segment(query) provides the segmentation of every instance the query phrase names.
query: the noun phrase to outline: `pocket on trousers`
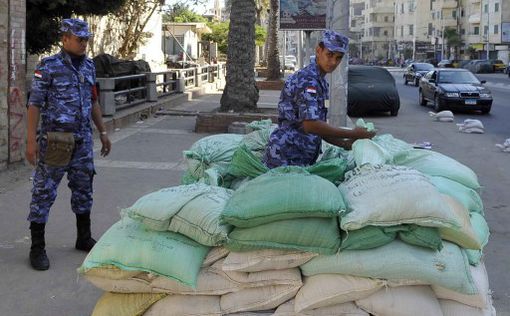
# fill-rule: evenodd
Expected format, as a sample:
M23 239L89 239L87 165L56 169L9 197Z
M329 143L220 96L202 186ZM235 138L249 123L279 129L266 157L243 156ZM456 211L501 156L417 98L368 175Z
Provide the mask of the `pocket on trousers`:
M45 164L51 167L60 167L67 166L71 160L73 153L75 145L75 141L73 133L67 132L47 132L47 146L44 161Z

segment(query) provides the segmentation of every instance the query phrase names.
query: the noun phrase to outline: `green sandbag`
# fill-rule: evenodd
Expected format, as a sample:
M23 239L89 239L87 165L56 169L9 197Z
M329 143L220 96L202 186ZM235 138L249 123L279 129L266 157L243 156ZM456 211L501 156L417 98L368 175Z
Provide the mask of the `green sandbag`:
M194 240L203 245L212 246L217 246L221 245L226 241L228 234L233 228L229 225L220 224L220 216L226 203L230 198L233 191L219 187L211 187L210 191L195 198L182 207L179 212L172 217L168 230L184 235Z
M275 128L275 126L270 126L267 128L259 129L245 135L241 141L240 146L246 146L257 158L262 159L265 153L270 136L272 132Z
M153 230L162 231L168 230L171 218L185 205L194 198L210 190L211 186L199 183L184 185L166 188L160 190L146 195L137 200L132 206L121 211L122 217L127 216L133 219L141 222L148 228Z
M309 173L301 167L280 167L272 170L248 182L235 191L232 197L228 202L221 217L222 221L238 227L252 227L280 220L298 218L321 217L337 217L345 211L345 206L342 196L334 184L318 176Z
M273 123L271 119L267 119L263 120L253 121L246 125L250 128L254 131L266 129L270 129L276 127L277 125Z
M203 177L206 170L216 165L221 165L226 168L230 162L235 151L238 147L244 135L232 134L218 134L202 138L194 143L189 150L183 151L184 158L188 166L188 170L195 179L199 179Z
M299 219L294 219L278 221L250 228L235 228L229 235L227 243L225 247L231 251L235 251L239 252L266 249L276 249L297 250L316 253L327 254L331 254L336 253L340 245L340 235L337 220L336 218L327 219L325 218L303 218Z
M362 166L365 164L373 164L371 165L385 164L390 162L392 158L386 150L376 143L369 139L360 139L355 141L352 145L352 150L357 167L358 166Z
M442 251L435 251L421 247L412 246L398 240L396 240L384 246L367 250L348 250L331 255L321 255L314 258L300 267L303 275L308 276L326 273L332 273L391 280L417 280L429 284L438 285L465 294L477 294L477 288L473 281L466 255L456 244L445 242Z
M484 217L476 212L470 212L470 218L472 226L479 239L479 241L482 246L482 250L475 250L467 249L465 250L470 264L476 267L480 262L481 258L483 255L483 248L488 242L490 234L489 227Z
M443 248L442 240L438 229L433 227L424 227L416 225L402 225L402 229L398 233L399 239L411 245L423 247L428 248L439 251Z
M143 227L141 223L128 218L124 218L112 226L100 239L89 253L79 269L79 273L86 273L89 269L110 265L115 266L123 270L143 271L171 278L189 286L195 287L201 265L210 248L200 244L182 235L171 232L161 232L149 230Z
M458 182L477 191L480 187L477 176L470 168L455 160L445 155L431 150L414 149L395 156L394 159L394 164L410 167L420 171L429 176L441 176Z
M347 162L344 160L339 158L336 158L325 161L321 161L310 166L304 168L310 173L321 177L328 180L333 183L338 185L344 178L345 173L347 165Z
M363 250L376 248L387 244L391 242L396 238L397 234L396 232L383 227L371 226L367 226L358 230L345 231L341 231L342 240L340 248L341 251L348 250Z
M402 140L395 138L390 134L384 134L375 136L372 140L373 141L384 149L391 157L391 162L397 154L401 154L408 151L412 150L413 146Z
M189 170L186 170L182 176L181 179L180 184L183 185L188 185L196 183L200 180L194 177L193 176Z
M321 162L337 158L339 158L346 162L346 171L350 171L356 167L354 156L352 150L347 150L343 148L333 145L323 141L322 144L322 155L320 156L318 161Z
M450 196L460 202L464 207L470 211L478 212L483 215L484 214L483 203L481 198L478 192L462 184L444 177L438 176L429 176L430 180L437 189L442 193Z

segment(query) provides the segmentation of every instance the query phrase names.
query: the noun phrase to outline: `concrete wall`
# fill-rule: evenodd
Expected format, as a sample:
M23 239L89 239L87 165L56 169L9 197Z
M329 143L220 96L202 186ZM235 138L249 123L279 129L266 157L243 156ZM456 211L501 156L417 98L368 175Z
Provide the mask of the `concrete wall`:
M26 12L26 5L25 1L19 0L0 0L0 169L4 168L10 163L22 161L24 157L26 121L25 93L26 87L26 73L25 69L26 63L25 34L26 26L25 22Z

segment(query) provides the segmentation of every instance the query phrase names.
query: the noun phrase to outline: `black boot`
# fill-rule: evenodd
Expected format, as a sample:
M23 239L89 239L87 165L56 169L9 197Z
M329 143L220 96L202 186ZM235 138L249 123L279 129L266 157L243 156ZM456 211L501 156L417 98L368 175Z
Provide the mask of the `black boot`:
M92 249L96 242L91 236L90 223L90 212L85 214L76 214L77 224L77 238L75 246L76 249L86 251L88 252Z
M31 222L30 227L32 244L31 245L30 256L29 254L31 266L36 270L48 270L50 265L49 260L46 254L45 249L45 223L40 224L40 223Z

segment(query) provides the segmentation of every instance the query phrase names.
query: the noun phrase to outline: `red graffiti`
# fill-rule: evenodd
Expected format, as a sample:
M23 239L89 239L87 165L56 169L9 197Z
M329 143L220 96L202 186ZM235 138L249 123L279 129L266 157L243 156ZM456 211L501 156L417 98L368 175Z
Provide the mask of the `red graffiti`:
M24 110L22 93L20 89L16 87L11 88L9 96L9 143L10 151L9 156L15 159L10 159L11 161L21 159L22 155L21 151L24 132L23 119L24 121Z

